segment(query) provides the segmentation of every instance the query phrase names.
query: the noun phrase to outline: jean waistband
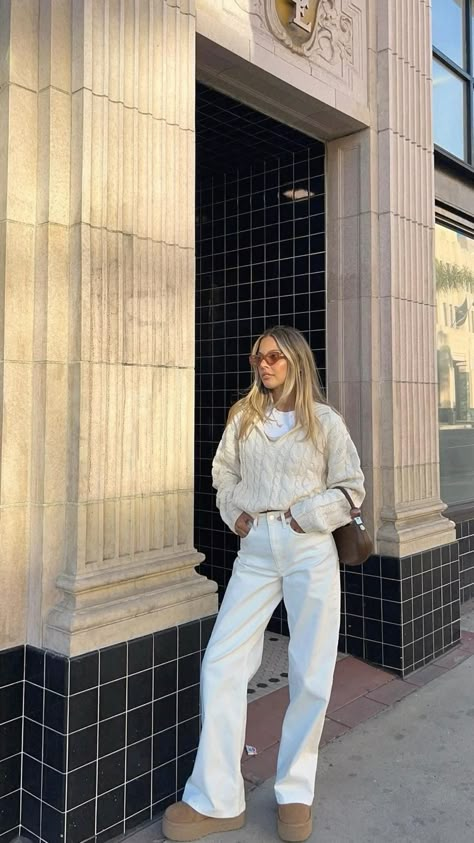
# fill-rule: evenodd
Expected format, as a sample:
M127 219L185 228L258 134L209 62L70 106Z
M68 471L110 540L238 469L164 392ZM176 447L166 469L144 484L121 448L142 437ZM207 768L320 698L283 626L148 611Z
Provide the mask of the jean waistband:
M291 515L287 519L285 516L285 511L279 510L266 510L268 511L258 512L254 518L253 525L255 528L258 524L259 520L264 519L268 521L280 521L285 528L289 524L291 520Z

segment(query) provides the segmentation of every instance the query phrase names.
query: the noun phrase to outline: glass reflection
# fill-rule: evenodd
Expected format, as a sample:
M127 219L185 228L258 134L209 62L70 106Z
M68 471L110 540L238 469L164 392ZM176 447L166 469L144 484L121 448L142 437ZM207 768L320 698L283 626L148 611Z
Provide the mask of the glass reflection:
M474 239L441 225L436 225L436 272L437 340L440 452L441 496L447 504L460 504L474 501Z
M464 23L465 17L464 0L432 0L432 35L433 45L461 67L465 67L465 50Z
M461 159L466 157L466 84L451 71L433 57L433 121L434 143Z

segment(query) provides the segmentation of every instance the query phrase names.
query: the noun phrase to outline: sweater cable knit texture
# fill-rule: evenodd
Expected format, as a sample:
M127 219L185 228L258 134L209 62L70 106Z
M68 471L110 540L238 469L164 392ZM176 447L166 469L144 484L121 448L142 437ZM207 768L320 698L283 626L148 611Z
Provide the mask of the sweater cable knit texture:
M327 533L350 522L350 507L342 492L334 487L343 486L348 490L356 506L361 506L364 498L364 479L358 455L342 417L329 406L315 403L315 413L319 422L321 441L317 450L310 439L305 439L303 430L298 425L279 439L271 440L266 436L262 423L257 423L247 438L239 441L238 436L241 415L237 414L225 430L214 459L212 473L214 487L217 491L217 505L223 520L235 533L235 522L243 511L254 516L267 510L284 511L290 509L293 517L305 532L317 531Z

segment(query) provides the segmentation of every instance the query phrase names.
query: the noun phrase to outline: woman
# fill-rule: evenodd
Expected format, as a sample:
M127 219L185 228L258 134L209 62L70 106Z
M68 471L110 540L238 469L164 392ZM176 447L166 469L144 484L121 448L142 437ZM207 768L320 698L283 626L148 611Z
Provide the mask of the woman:
M290 701L283 724L275 785L279 836L286 841L305 841L312 831L312 810L318 750L336 662L340 616L340 584L338 559L332 531L350 521L350 507L338 486L346 487L358 507L364 499L363 478L357 453L341 416L325 402L311 349L299 331L279 325L258 337L250 357L255 379L249 393L233 407L213 463L213 483L222 520L241 538L241 545L203 662L201 688L203 721L200 742L194 768L184 790L183 801L166 809L163 826L165 836L176 841L196 840L208 834L241 828L245 821L245 796L240 764L245 734L248 683L261 663L265 627L281 598L285 599L290 633L289 652L289 681Z

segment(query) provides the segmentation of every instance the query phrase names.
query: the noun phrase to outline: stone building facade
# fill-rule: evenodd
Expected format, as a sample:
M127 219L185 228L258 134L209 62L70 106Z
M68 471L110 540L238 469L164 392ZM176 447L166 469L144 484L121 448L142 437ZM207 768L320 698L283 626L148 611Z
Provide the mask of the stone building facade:
M365 517L376 539L376 551L364 570L343 571L341 649L406 675L451 647L459 638L460 604L474 589L474 481L467 468L461 493L457 488L458 438L471 460L473 341L458 332L474 330L471 293L473 216L472 159L472 55L454 71L442 49L435 61L459 76L468 91L466 147L453 153L434 145L431 0L0 0L0 843L19 835L48 843L111 839L152 818L179 795L192 765L199 732L199 666L236 546L216 520L207 469L230 402L249 382L242 368L251 340L264 326L286 321L308 332L332 403L343 412L359 449L367 482ZM439 283L435 284L435 212L442 231L436 242ZM284 610L280 608L271 625L285 632Z

